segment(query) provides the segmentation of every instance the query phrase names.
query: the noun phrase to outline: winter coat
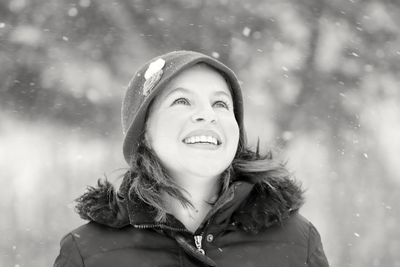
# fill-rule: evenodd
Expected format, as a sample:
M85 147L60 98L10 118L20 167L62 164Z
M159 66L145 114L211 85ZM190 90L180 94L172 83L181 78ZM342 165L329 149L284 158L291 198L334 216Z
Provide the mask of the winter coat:
M303 203L302 191L292 180L268 178L256 180L238 180L232 183L228 191L219 198L199 229L194 233L189 232L180 221L171 215L167 215L167 221L163 223L154 223L155 210L136 198L127 198L127 192L131 181L125 178L118 194L114 192L112 185L106 181L99 183L97 188L92 188L80 198L77 208L82 218L91 220L90 222L72 231L62 239L60 252L53 267L99 267L190 266L269 266L273 267L282 266L294 267L299 266L326 267L328 263L324 253L319 234L314 226L297 212Z

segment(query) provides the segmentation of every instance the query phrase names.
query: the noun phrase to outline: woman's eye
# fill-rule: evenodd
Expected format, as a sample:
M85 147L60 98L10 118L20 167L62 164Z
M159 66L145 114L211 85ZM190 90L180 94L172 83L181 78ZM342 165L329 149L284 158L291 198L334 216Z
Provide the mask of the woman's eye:
M216 101L214 104L214 106L219 107L225 108L229 110L229 106L226 102L222 101Z
M189 103L188 99L184 98L179 98L175 100L172 104L172 105L179 104L185 105L189 105Z

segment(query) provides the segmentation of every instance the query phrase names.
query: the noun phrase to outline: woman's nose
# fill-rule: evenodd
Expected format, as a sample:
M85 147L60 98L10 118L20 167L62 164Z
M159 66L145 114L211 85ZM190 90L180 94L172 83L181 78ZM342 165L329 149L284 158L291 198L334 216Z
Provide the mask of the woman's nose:
M206 121L204 122L216 123L217 121L216 113L215 112L211 106L207 105L208 106L202 106L197 109L192 116L192 121L195 122Z

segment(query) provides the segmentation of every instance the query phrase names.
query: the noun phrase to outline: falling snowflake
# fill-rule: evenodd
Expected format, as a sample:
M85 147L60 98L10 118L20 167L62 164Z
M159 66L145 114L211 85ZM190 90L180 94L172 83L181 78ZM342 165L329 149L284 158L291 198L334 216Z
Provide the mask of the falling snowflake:
M77 16L78 12L77 8L73 7L74 8L70 8L68 11L68 15L71 17L73 17Z
M212 57L217 58L221 57L219 56L221 55L217 52L212 52Z
M250 33L251 33L251 29L249 27L245 27L242 32L243 35L247 37L249 37Z

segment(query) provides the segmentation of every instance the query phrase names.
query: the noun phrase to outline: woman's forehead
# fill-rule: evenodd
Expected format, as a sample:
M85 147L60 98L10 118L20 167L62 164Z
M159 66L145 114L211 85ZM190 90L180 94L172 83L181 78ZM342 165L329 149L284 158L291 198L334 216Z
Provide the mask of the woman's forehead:
M213 94L224 94L231 97L231 93L229 85L226 80L220 72L209 66L203 63L200 64L197 64L185 70L181 73L174 77L166 86L161 95L165 97L165 96L169 95L174 92L190 93L194 93L203 92L195 89L207 87L207 91Z

